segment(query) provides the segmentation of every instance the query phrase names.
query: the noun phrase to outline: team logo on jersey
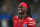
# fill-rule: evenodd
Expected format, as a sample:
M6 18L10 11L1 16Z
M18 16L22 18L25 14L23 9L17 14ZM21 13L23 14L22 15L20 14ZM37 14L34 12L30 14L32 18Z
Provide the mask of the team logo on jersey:
M23 27L27 27L27 25L25 24L23 24Z

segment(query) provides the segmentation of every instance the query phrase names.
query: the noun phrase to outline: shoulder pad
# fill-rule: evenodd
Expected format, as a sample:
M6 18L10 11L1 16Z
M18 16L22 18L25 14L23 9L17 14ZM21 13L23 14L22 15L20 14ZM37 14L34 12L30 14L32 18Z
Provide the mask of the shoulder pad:
M33 20L33 18L29 17L28 18L29 20Z
M18 16L14 16L13 18L18 18Z
M13 20L17 20L18 18L18 16L14 16L13 19Z
M30 17L28 19L30 20L29 25L35 25L36 24L35 19L34 19Z

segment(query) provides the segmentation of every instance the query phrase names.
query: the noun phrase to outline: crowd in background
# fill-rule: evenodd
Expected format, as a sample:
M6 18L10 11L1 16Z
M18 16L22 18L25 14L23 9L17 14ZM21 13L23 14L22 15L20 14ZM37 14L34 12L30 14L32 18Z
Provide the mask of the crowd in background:
M10 22L9 24L12 26L12 18L16 15L17 15L17 11L18 5L20 2L18 2L22 0L0 0L0 23L3 22L1 21L5 19L7 22L7 23ZM33 18L36 20L36 26L39 27L40 27L40 4L40 0L39 1L37 0L32 0L34 1L31 0L31 2L33 2L30 6L32 17ZM10 23L11 23L11 24L10 24Z

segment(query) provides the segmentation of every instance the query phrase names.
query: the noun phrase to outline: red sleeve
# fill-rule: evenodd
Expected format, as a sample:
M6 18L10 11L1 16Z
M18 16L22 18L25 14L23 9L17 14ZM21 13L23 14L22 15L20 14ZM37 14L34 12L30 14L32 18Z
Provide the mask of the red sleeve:
M13 18L13 22L18 19L18 16L14 16Z
M17 27L17 22L16 22L18 18L18 16L14 16L13 19L13 27Z
M19 17L15 16L13 18L13 23L14 23L16 19L17 21L17 18Z
M29 27L36 27L36 23L34 19L32 19L29 23Z

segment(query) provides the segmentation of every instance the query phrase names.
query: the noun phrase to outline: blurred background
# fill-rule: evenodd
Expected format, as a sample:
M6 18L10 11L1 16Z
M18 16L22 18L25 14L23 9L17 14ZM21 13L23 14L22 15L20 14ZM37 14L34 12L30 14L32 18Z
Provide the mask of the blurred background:
M9 25L10 26L11 24L11 27L12 27L12 19L16 14L17 16L17 10L19 3L23 1L29 3L31 5L29 6L31 10L32 18L34 18L36 21L36 27L40 27L40 0L0 0L0 25L4 18L7 22L7 23L10 22Z

